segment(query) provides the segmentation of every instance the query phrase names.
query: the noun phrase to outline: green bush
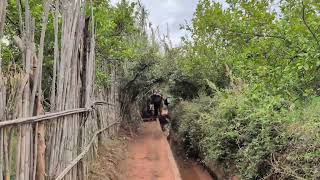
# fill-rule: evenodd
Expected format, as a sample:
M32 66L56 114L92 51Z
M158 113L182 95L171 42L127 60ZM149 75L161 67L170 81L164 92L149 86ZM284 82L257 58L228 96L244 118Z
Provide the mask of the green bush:
M203 157L200 145L201 140L205 138L206 134L206 131L204 123L207 122L202 120L206 114L199 113L202 112L209 111L212 107L212 99L202 96L198 99L194 100L194 104L186 101L182 102L174 108L173 117L173 121L172 126L173 130L177 132L179 140L182 140L182 143L187 155L190 157L196 158Z
M240 176L244 179L282 178L297 179L295 178L315 179L320 177L319 172L319 148L320 144L319 135L319 117L320 102L308 102L309 105L300 103L299 106L305 108L296 108L298 102L291 101L280 98L280 96L273 96L263 91L258 91L252 88L246 87L239 90L228 90L219 92L213 97L201 96L193 101L181 103L176 109L176 123L174 127L182 141L187 154L194 157L199 157L205 161L219 161L227 170L233 167L237 167Z

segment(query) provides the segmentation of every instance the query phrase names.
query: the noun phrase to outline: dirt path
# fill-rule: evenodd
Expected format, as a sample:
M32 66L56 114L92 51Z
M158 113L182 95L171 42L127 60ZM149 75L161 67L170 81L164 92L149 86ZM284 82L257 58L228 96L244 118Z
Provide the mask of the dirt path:
M180 176L179 171L176 165L168 143L160 128L159 122L147 122L149 123L144 123L139 134L129 143L128 148L128 157L126 161L126 175L127 179L134 180L181 180Z
M118 137L111 139L105 143L103 147L99 148L98 159L89 166L90 175L89 179L96 180L212 180L209 174L200 166L190 160L185 161L175 152L175 159L170 147L170 146L164 134L161 130L160 126L158 122L149 122L143 124L138 133L138 134L133 137L126 134L129 131L122 131Z

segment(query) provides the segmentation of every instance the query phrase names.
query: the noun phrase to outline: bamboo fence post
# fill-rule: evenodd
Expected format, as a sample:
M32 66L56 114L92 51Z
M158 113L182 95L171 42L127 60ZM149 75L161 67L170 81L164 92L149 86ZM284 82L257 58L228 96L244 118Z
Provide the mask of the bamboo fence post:
M16 134L17 142L16 161L16 180L40 180L49 179L69 168L65 175L64 180L78 180L86 179L88 173L87 162L93 159L102 140L114 134L116 129L114 124L119 118L119 88L117 82L117 69L115 65L104 69L112 76L112 83L110 88L102 89L97 93L94 85L95 77L95 33L93 7L91 1L91 17L89 24L86 28L86 0L55 0L54 23L54 60L50 99L50 113L45 114L41 103L42 93L42 68L44 56L44 44L49 10L49 0L45 0L39 47L37 49L34 38L35 28L35 20L31 15L29 4L29 0L16 0L19 14L19 21L21 37L14 37L16 43L22 53L23 73L15 75L16 87L9 88L5 81L0 71L0 120L9 118L4 116L9 115L2 112L7 105L3 105L11 95L14 100L12 107L13 120L0 121L0 155L0 176L0 180L6 180L10 179L11 141L12 135ZM0 38L4 24L2 19L5 14L2 10L7 0L0 0ZM91 107L92 103L97 95L108 102L96 102L94 112ZM59 20L60 10L62 23L60 27ZM75 162L70 168L69 162ZM85 154L93 154L85 158ZM7 98L5 92L9 92ZM78 158L77 162L73 161Z
M36 136L37 142L34 143L37 145L37 153L35 153L36 161L36 168L34 174L35 174L34 178L37 180L44 180L45 178L45 151L46 147L45 142L45 127L44 122L42 122L35 124L37 125ZM44 114L44 112L41 102L40 104L40 100L38 100L37 110L37 114Z
M2 78L2 74L0 71L0 122L3 118L4 119L5 98L4 94L5 90L4 81L3 83L4 79ZM4 174L4 149L3 145L4 139L4 133L3 129L0 129L0 180L3 180Z
M3 34L4 25L5 25L6 14L7 0L1 0L0 3L0 39L2 38Z
M1 71L0 73L0 121L4 119L5 111L4 113L5 108L5 104L6 100L5 93L6 89L5 91L4 76L3 78ZM3 129L0 129L0 154L2 155L2 154L4 155L4 149L3 145L4 139L4 133ZM4 174L4 156L1 156L0 157L0 180L3 180Z
M21 143L21 147L18 147L20 151L20 165L17 166L19 169L20 174L19 174L17 179L22 180L29 180L30 178L30 152L31 148L30 147L30 140L31 136L30 134L31 129L31 125L26 125L21 127L21 137L20 135ZM23 33L24 37L23 39L25 43L26 48L25 51L25 55L24 59L25 65L24 69L26 73L26 76L30 77L31 71L31 65L33 57L32 42L32 20L30 13L29 6L29 2L30 1L26 0L24 1L25 13L25 28ZM24 89L22 99L22 113L23 117L29 117L30 115L30 91L29 87L30 83L28 80L27 84Z
M53 76L51 88L51 93L50 102L51 104L50 111L53 112L57 109L57 105L58 97L56 96L56 92L58 92L57 95L59 93L57 89L58 88L57 84L59 68L60 63L59 62L59 18L60 14L59 11L60 7L59 0L55 0L54 22L54 39L55 37L54 46L54 57L53 72ZM54 173L56 166L57 168L56 161L57 157L58 157L56 152L58 152L57 147L58 149L58 144L60 136L58 130L61 124L60 122L53 122L50 129L49 133L53 135L50 137L48 146L50 146L48 152L46 152L47 160L49 164L49 165L46 169L48 172L50 177Z
M10 171L9 160L8 153L9 155L8 148L8 136L7 134L8 128L4 128L6 129L3 129L3 146L4 152L3 150L4 160L4 179L6 180L10 180Z
M0 40L2 39L3 35L4 26L5 24L6 14L7 0L1 0L0 3ZM2 73L2 46L0 42L0 73Z
M114 122L114 123L106 127L95 132L93 136L86 147L84 149L76 158L72 160L68 166L54 179L57 180L62 180L75 165L87 154L95 139L96 139L97 135L101 133L107 129L110 128L115 125L119 123L120 122Z
M2 129L0 129L0 154L4 154L3 141L4 141L3 134L4 134ZM4 174L3 176L4 164L4 160L2 155L0 158L0 180L3 180Z
M59 31L59 1L57 0L55 0L55 4L54 21L54 55L53 74L51 92L50 102L51 107L50 108L52 113L55 109L56 105L56 87L57 69L59 57L59 41L58 37Z
M35 99L37 92L39 99L41 96L41 89L42 71L43 59L44 43L47 26L48 20L49 9L50 9L49 5L50 5L48 1L46 0L44 2L44 9L42 23L42 27L41 32L39 49L37 59L37 66L36 71L34 75L34 80L32 90L31 99L31 103L35 103ZM30 113L34 114L34 105L32 105L30 111Z

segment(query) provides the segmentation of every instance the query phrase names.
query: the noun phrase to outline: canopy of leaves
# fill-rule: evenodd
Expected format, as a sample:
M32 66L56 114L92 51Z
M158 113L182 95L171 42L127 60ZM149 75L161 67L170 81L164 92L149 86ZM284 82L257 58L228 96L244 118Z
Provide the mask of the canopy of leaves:
M175 59L176 67L170 79L172 93L183 98L192 100L181 104L176 110L178 114L176 128L179 135L184 141L186 150L192 155L196 155L206 161L217 161L225 165L227 170L237 166L239 176L245 179L315 179L320 178L318 149L320 145L318 138L320 130L319 123L319 118L314 116L318 110L320 55L320 31L319 0L285 0L281 1L263 0L227 0L225 5L209 0L200 0L191 23L184 26L192 34L191 39L184 38L184 44L178 51ZM191 90L183 86L188 86Z

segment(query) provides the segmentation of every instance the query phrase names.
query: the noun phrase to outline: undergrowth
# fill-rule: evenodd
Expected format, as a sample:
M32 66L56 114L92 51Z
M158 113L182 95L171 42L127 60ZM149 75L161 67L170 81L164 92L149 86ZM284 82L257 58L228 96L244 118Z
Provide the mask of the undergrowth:
M185 101L176 106L174 114L174 120L173 127L181 140L188 156L196 157L201 159L206 162L215 161L220 163L227 171L235 166L238 171L239 176L244 179L320 179L320 135L319 131L320 125L320 99L315 97L304 101L284 99L279 96L269 94L264 91L257 92L254 88L246 87L241 88L221 91L217 91L213 97L202 95L198 98L191 101Z

